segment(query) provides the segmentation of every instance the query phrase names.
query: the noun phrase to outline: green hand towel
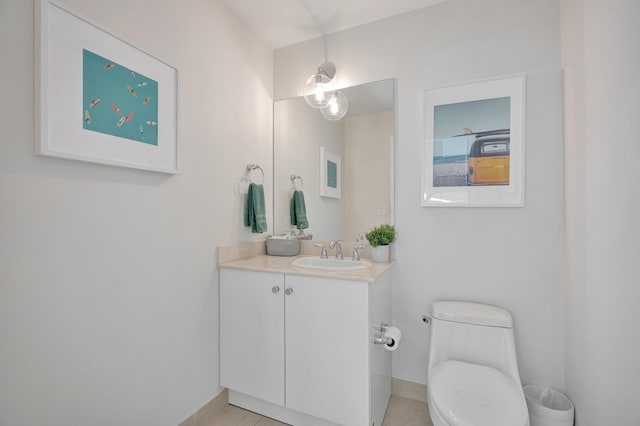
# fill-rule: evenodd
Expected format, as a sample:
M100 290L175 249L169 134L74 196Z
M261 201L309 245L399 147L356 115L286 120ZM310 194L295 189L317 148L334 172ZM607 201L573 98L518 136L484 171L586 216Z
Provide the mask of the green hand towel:
M244 226L251 226L251 233L259 233L266 232L267 228L265 210L264 193L264 189L262 185L250 183L248 190L245 207L244 218Z
M303 192L299 190L295 190L293 194L290 205L290 219L291 225L297 226L297 229L305 229L309 227L308 221L307 219L305 201Z

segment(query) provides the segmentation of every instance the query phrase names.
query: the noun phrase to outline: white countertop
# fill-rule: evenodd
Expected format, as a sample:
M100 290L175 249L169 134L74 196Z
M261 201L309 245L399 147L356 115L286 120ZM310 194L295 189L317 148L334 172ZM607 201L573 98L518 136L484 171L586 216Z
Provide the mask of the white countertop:
M352 271L344 271L313 269L296 267L291 264L294 260L303 257L318 257L301 255L297 256L280 256L261 255L222 263L217 266L223 268L239 269L299 275L306 276L311 276L368 282L373 282L385 272L393 267L396 262L392 260L387 263L379 263L371 262L372 266L367 269Z

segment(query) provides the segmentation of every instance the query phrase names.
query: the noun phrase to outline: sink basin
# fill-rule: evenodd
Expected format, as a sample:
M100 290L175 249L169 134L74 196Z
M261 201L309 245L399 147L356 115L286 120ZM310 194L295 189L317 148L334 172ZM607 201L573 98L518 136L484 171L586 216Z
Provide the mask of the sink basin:
M304 257L296 259L292 263L293 266L304 268L328 270L341 271L349 271L362 270L371 267L371 263L363 260L357 261L345 259L324 258L314 257Z

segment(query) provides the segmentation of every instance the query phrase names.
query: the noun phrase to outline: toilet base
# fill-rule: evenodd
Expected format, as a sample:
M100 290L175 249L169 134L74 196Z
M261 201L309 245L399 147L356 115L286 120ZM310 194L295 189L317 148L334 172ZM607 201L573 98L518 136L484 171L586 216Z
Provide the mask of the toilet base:
M445 421L443 417L441 416L432 400L431 392L427 391L427 397L429 412L433 425L434 426L457 426L455 425L451 425ZM530 426L529 418L527 418L526 422L523 426Z
M432 400L431 392L427 391L427 396L429 412L433 425L434 426L450 426L440 415Z

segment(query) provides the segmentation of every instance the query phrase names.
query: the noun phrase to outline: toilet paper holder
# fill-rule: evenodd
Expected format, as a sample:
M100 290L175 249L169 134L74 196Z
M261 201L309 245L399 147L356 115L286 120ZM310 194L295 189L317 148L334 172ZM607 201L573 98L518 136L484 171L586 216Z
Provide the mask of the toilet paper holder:
M381 335L379 336L377 335L373 337L373 344L390 345L394 343L394 339L388 336Z
M384 335L387 331L390 325L384 322L382 322L378 325L374 325L373 327L377 332L373 337L373 344L390 345L394 343L393 338Z
M382 322L378 325L374 325L373 328L377 331L384 333L388 330L389 324L385 323L386 322Z

